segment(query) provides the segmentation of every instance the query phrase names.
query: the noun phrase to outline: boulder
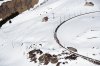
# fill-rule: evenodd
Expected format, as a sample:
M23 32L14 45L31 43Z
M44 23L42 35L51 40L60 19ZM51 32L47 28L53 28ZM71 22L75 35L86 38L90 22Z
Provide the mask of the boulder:
M40 59L38 59L40 63L44 63L44 65L46 65L50 62L50 58L53 56L47 53L46 53L44 54L43 55L38 58Z
M53 55L50 59L52 64L54 64L58 62L58 59L56 55Z

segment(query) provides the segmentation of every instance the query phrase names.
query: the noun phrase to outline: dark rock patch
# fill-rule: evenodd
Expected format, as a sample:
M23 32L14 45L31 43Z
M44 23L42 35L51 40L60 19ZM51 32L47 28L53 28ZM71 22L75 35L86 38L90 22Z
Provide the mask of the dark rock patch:
M32 50L28 53L31 54L35 53L38 54L42 54L43 52L39 49L35 49L33 50Z
M87 2L86 1L85 6L94 6L94 3L92 2Z
M50 59L51 63L54 64L58 62L58 60L57 55L53 55Z
M64 58L66 59L73 60L76 60L78 56L77 56L74 54L71 55Z
M67 64L68 63L67 60L76 60L78 56L77 56L74 54L69 55L69 53L62 51L62 53L60 54L56 54L58 55L53 54L53 55L49 53L42 53L44 52L39 49L36 49L29 51L28 55L29 53L29 57L32 63L33 60L36 64L37 62L37 61L41 64L46 65L50 64L48 63L56 64L56 66L60 66L60 64ZM59 62L59 60L64 60L66 61ZM39 57L36 56L39 55Z
M40 59L38 59L40 63L44 63L44 65L47 65L50 61L51 56L52 57L50 54L46 53L44 54L43 55L38 58Z
M14 12L16 13L12 13L11 15L0 21L0 29L2 26L3 25L9 20L12 19L18 15L19 15L19 12Z
M60 66L61 62L59 62L55 65L57 66Z
M17 12L21 13L25 11L26 10L30 9L30 8L34 7L34 5L38 3L39 0L11 0L13 1L8 1L1 4L0 9L0 18L4 19L11 15L13 13Z
M44 18L43 16L42 22L47 22L49 18L47 17L49 16L45 16Z
M40 56L43 52L39 49L33 49L35 50L30 50L32 51L28 52L30 60L32 61L30 62L35 61L33 62L37 63L37 56L36 58L37 54L40 54Z

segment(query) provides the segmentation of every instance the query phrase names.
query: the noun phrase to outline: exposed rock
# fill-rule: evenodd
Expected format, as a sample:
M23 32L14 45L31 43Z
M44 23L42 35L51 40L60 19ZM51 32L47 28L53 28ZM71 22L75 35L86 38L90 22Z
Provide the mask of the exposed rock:
M17 16L18 14L19 16L19 12L14 12L16 13L12 13L9 17L7 17L4 19L0 21L0 29L4 23L5 24L8 20L9 20Z
M29 57L32 63L33 60L36 64L37 60L36 62L37 57L36 59L36 54L34 54L31 52L29 52Z
M33 49L35 50L31 50L28 54L29 54L29 57L32 63L33 60L36 64L37 63L37 59L39 63L44 65L48 65L49 63L56 64L56 66L60 66L60 64L67 64L68 62L66 60L76 60L78 56L77 56L74 54L69 55L67 52L63 51L64 52L60 54L60 57L59 54L57 55L54 54L54 55L48 53L44 53L39 49ZM61 62L57 62L61 60L65 60L66 61ZM64 53L64 54L63 55L63 53ZM38 55L38 56L37 57L37 55Z
M31 58L31 62L34 61L36 63L37 62L36 59L37 61L36 54L29 54L29 58Z
M77 49L72 47L66 47L70 50L69 51L73 52L77 52Z
M43 16L42 22L47 22L49 18L47 17L49 16L45 16L44 18Z
M94 3L92 2L87 2L86 1L85 6L94 6Z
M34 5L38 3L39 0L11 0L13 1L9 1L2 3L2 5L0 7L0 18L4 19L9 16L13 13L17 12L21 13L26 10L32 8L30 7L34 7Z
M50 54L46 53L44 54L43 55L38 58L40 59L38 59L40 63L44 63L44 65L47 65L50 61L51 56L52 57Z
M53 55L50 59L51 63L54 64L58 62L58 59L56 55Z
M58 62L58 59L56 55L53 55L47 53L43 54L42 56L40 56L38 60L40 61L38 62L45 64L43 65L47 65L50 61L53 65L54 64Z
M10 21L9 19L9 23L12 23L11 19Z
M91 54L95 56L97 54Z
M68 52L64 51L63 50L61 54L64 55L68 55ZM68 48L68 47L67 46L67 48Z
M37 61L37 59L36 55L39 54L41 55L43 52L39 49L33 49L35 50L31 50L28 54L29 54L29 57L32 63L33 60L36 64Z
M59 62L55 65L57 66L60 66L61 62Z
M67 64L69 62L65 61L67 62L62 62L62 64Z
M35 49L33 50L32 50L28 53L30 54L34 54L32 53L38 54L42 54L43 52L39 49Z
M74 54L71 55L64 58L66 59L73 60L76 60L78 56L77 56Z

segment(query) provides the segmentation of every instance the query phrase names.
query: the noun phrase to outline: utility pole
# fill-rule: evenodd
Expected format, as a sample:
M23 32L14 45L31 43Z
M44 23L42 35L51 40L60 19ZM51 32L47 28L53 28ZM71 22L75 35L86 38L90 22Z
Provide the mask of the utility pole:
M53 14L52 12L53 18L54 20L55 17L54 12Z
M60 24L62 20L61 19L61 15L60 18Z

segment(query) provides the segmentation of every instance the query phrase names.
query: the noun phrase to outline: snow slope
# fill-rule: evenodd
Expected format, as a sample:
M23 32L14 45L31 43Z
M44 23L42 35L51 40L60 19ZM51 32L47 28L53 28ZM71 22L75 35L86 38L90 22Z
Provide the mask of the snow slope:
M98 4L99 0L91 0L94 2L95 6L91 7L92 6L84 6L84 0L49 0L45 3L43 5L39 5L41 3L45 1L41 0L40 0L37 8L35 10L34 8L26 11L21 14L10 21L12 21L12 23L10 25L8 21L0 30L0 66L38 66L39 64L37 63L29 62L29 59L27 59L27 52L31 50L29 47L30 46L33 44L35 44L36 45L32 47L35 48L43 50L45 53L58 54L64 49L59 46L54 39L53 34L56 27L63 21L69 18L82 13L90 12L95 11L99 11L100 9L100 5ZM67 22L63 25L61 27L58 32L59 39L62 43L63 45L67 47L68 46L74 47L78 49L78 53L86 56L100 60L100 44L99 46L100 40L100 21L99 23L100 17L100 13L93 13L95 14L90 14L79 17L78 17ZM62 63L61 66L66 66L66 65L70 66L81 66L79 65L88 66L97 66L83 59L79 58L78 59L74 61L70 61L68 60L69 63L65 65L63 65ZM50 17L49 18L48 22L42 22L43 17L45 17L46 16ZM51 64L51 63L47 66L55 66L55 64ZM42 47L38 45L42 43ZM96 54L94 57L93 54ZM39 65L42 66L44 65ZM23 43L23 47L22 45ZM61 61L63 61L62 59ZM92 30L94 31L91 31Z

